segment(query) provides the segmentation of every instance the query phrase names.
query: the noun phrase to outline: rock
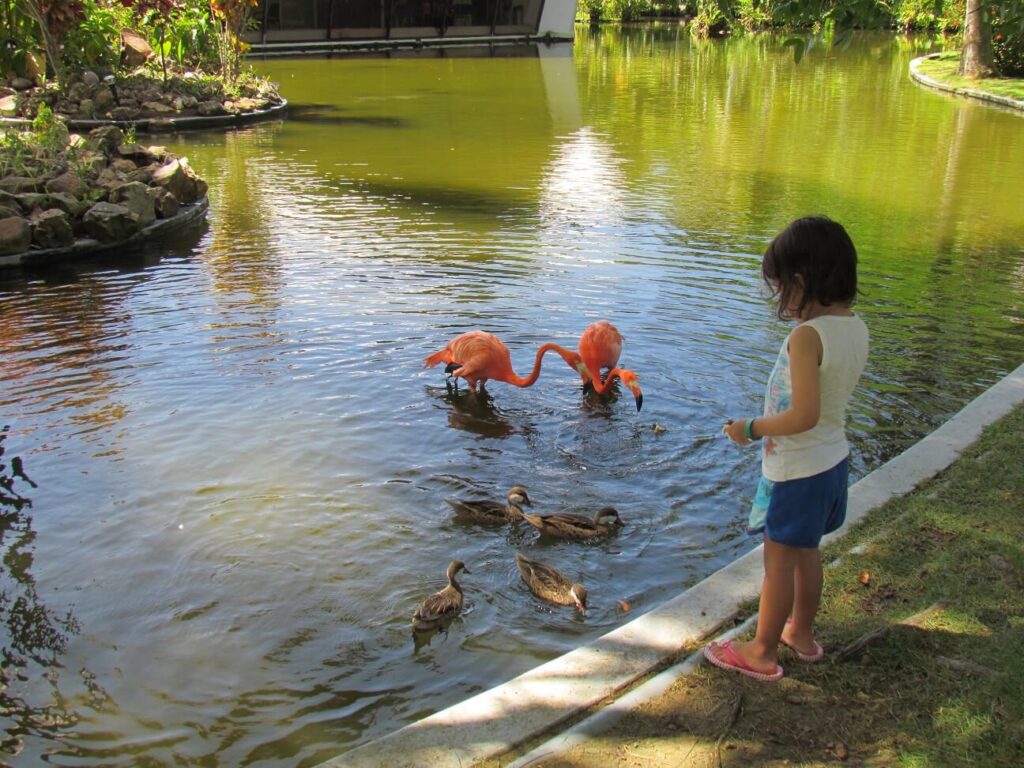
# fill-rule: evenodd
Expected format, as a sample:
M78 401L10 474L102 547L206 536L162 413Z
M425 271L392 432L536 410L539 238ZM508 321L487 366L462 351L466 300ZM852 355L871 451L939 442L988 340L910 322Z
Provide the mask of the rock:
M0 180L0 190L17 195L32 192L41 192L44 187L44 183L42 179L14 176L8 176Z
M26 219L19 217L9 217L0 220L0 255L7 255L20 253L29 249L31 242L31 227Z
M173 107L158 101L146 101L141 106L141 110L161 114L167 114L175 111Z
M123 143L124 138L124 134L122 130L115 126L103 126L93 129L89 134L89 144L101 152L110 153L118 146Z
M154 185L165 188L172 192L179 202L183 204L190 204L201 198L206 194L207 186L203 180L199 179L188 165L185 157L170 162L154 170L153 177Z
M68 100L78 102L91 96L90 88L83 82L76 82L68 88L65 95Z
M165 188L157 188L157 196L155 200L155 210L158 217L162 219L170 218L176 215L180 207L179 203L175 196L170 191Z
M26 193L17 195L16 198L22 210L30 213L38 209L44 209L50 206L50 195L46 194L45 193Z
M66 193L74 197L81 197L86 194L88 190L88 186L76 172L72 171L68 171L47 182L45 186L46 191L52 193Z
M174 98L171 102L171 106L175 112L181 112L184 108L184 100L181 96Z
M0 116L11 117L17 116L18 110L18 99L16 95L7 95L9 96L0 97Z
M59 192L48 195L45 207L49 210L56 209L64 211L73 220L80 218L91 205L90 203L63 192Z
M132 144L121 144L115 150L118 157L130 160L137 165L147 165L157 160L146 147L137 143Z
M137 168L136 164L133 160L126 158L111 159L108 168L119 175L127 176L129 174L134 172Z
M21 217L22 212L19 206L15 205L7 205L0 202L0 219L15 217ZM159 190L162 192L166 192L166 190Z
M91 99L83 99L79 104L79 108L78 113L90 119L96 112L96 107L94 101Z
M130 182L110 189L109 202L121 204L130 210L135 217L140 227L145 227L156 219L155 206L155 200L160 190L152 189L140 182Z
M111 119L124 122L133 121L138 118L138 109L133 107L119 106L110 110L110 115Z
M32 80L22 77L17 77L10 81L11 87L18 91L25 91L33 88L34 86Z
M153 172L150 166L138 168L137 169L127 174L127 182L140 182L148 186L152 186Z
M92 97L94 103L97 111L103 112L113 107L115 103L115 98L111 89L105 86L96 89Z
M137 67L145 63L148 58L153 55L153 50L145 38L129 30L126 29L121 32L122 49L121 56L121 60L124 65L128 67Z
M100 173L95 182L95 186L108 190L120 185L128 182L127 174L111 166L106 168ZM131 161L116 161L114 162L129 163Z
M239 98L225 105L229 111L238 112L252 112L262 107L264 105L259 100L248 98Z
M105 202L99 202L92 206L84 215L83 222L86 230L90 236L99 241L105 243L117 242L127 239L139 231L140 227L129 208L122 205Z
M219 101L213 100L208 100L206 101L198 102L196 106L197 113L201 116L214 116L228 114L224 107Z
M87 86L91 88L97 86L100 82L100 78L95 72L89 71L82 72L82 82Z
M190 95L185 95L181 97L182 109L191 109L196 107L199 102L196 96Z
M79 166L86 174L90 178L96 178L107 166L108 162L106 156L98 152L88 151L79 155L77 161Z
M32 243L41 248L57 248L69 246L74 243L74 235L69 217L65 212L59 209L50 209L33 216L30 222Z

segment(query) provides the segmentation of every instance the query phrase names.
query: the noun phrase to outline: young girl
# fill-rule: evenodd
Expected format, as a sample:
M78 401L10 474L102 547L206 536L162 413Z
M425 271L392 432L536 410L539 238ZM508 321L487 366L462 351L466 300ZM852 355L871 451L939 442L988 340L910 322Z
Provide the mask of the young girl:
M778 301L777 315L797 322L784 343L768 382L763 416L730 420L722 430L735 443L742 446L763 439L762 475L750 515L751 532L764 531L764 577L755 639L745 642L709 643L703 653L712 664L761 680L778 680L784 673L778 662L778 643L789 646L802 661L813 662L824 658L824 651L815 639L812 629L824 581L819 546L822 536L839 528L846 517L849 448L844 433L846 406L864 367L868 352L868 331L863 321L851 309L857 293L856 249L843 227L825 217L808 217L794 221L771 241L762 259L762 276Z

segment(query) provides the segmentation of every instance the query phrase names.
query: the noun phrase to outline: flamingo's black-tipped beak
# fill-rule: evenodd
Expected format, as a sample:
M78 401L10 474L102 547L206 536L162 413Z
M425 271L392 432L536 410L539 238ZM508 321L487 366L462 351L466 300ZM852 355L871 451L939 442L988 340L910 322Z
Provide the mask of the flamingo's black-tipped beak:
M637 412L640 412L643 404L643 394L638 392L635 397Z
M448 376L452 374L461 367L461 364L453 362L446 365L445 372Z

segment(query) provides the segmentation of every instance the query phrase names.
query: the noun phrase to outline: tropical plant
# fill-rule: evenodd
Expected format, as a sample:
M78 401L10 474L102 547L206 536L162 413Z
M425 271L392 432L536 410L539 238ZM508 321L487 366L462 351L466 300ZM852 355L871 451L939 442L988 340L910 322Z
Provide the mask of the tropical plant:
M237 81L243 56L248 47L242 40L242 35L251 26L253 9L258 5L258 0L210 0L210 7L215 20L219 23L218 40L218 51L220 62L220 72L227 84L232 85Z
M42 42L46 52L48 64L53 71L58 81L63 84L66 79L63 63L63 49L64 39L68 32L78 26L84 17L84 9L80 0L20 0L20 5L16 5L15 13L18 7L23 7L29 18L37 24Z
M65 39L63 55L65 64L71 69L80 71L88 69L113 70L117 66L120 47L120 34L122 29L132 24L132 10L113 0L82 0L83 17L80 23L68 32Z

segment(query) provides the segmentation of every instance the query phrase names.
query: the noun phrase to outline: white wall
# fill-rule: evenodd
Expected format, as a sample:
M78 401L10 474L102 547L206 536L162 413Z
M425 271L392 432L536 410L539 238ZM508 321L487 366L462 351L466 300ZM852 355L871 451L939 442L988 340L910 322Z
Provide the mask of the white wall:
M545 0L537 34L542 36L550 32L554 36L571 39L574 35L574 22L576 11L577 0Z

